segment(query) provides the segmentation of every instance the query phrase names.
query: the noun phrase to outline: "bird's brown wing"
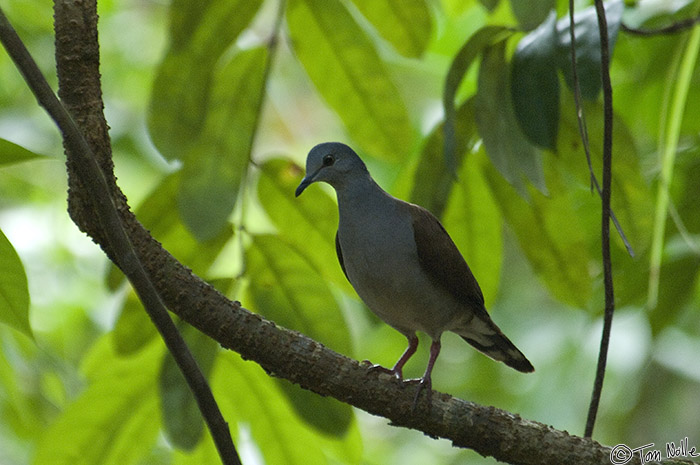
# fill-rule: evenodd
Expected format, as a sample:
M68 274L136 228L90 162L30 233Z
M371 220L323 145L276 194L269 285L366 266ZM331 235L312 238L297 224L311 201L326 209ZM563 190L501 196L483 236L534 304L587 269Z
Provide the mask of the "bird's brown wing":
M508 365L522 372L531 372L535 369L520 350L508 339L491 319L486 310L482 291L466 262L450 237L437 218L424 208L407 203L413 219L414 235L420 265L435 284L447 291L466 307L482 323L473 325L466 331L456 331L469 343L487 355Z
M406 203L413 220L414 236L420 265L435 284L447 291L471 310L478 316L488 316L485 309L483 294L472 272L456 246L449 235L436 217L427 210L419 206Z

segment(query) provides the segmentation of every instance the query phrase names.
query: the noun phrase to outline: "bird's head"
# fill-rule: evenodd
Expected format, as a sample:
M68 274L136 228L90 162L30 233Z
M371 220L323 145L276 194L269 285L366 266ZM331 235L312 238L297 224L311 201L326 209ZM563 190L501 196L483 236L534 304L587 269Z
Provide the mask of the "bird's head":
M336 142L328 142L319 144L312 148L307 157L306 166L306 175L296 190L295 195L298 196L311 184L315 182L325 182L337 189L347 180L355 176L367 175L368 171L364 163L359 157L351 148L344 144Z

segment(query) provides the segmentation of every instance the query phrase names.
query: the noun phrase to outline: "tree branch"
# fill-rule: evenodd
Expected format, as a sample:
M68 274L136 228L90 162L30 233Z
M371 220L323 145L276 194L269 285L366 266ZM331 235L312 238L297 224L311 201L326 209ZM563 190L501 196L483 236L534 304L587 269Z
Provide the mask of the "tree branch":
M611 178L613 131L613 110L612 89L609 72L610 56L608 32L604 6L602 0L595 0L600 37L601 59L601 75L603 91L604 111L603 168L602 205L602 217L601 234L605 297L604 321L595 380L585 428L585 437L591 437L597 414L604 380L613 314L615 308L611 258L610 254Z
M419 430L430 436L449 439L456 447L466 447L505 462L524 464L610 464L610 449L590 439L573 436L548 426L493 407L482 406L439 393L434 393L431 404L421 404L415 414L410 412L415 390L386 374L369 370L367 366L332 351L321 344L293 331L282 328L230 301L176 260L140 225L128 207L111 171L108 151L101 152L103 171L97 169L86 142L75 137L74 124L66 114L57 119L75 162L69 167L70 175L79 179L71 188L71 195L82 200L96 198L91 207L111 218L105 223L97 216L87 213L88 203L74 200L72 216L83 230L93 231L93 239L101 245L114 261L125 267L139 262L164 304L184 320L228 348L261 365L271 375L287 379L321 395L332 397L388 419L395 425ZM69 92L66 98L75 98L73 107L79 121L91 122L89 103L80 97L89 98L89 93ZM122 225L135 251L131 261L118 258L122 252L119 237ZM58 103L47 86L35 94L43 107L51 108ZM5 37L9 25L0 11L0 36ZM639 457L633 457L626 463L641 464ZM105 227L115 220L120 227ZM70 54L60 60L76 59ZM23 69L27 79L32 79Z
M102 107L99 72L85 72L84 68L99 70L99 49L97 44L95 3L86 2L79 5L69 1L55 3L56 38L56 51L60 82L69 84L62 88L62 96L68 105L79 106L85 99L87 111L82 112L85 133L92 136L89 144L67 110L56 97L22 42L0 8L0 39L36 97L55 122L63 135L69 173L72 179L69 193L73 199L73 218L85 223L94 234L93 238L100 243L129 279L191 389L209 427L224 465L241 465L227 425L220 412L206 380L167 311L139 260L122 223L113 193L120 192L115 183L108 183L105 173L112 173L111 153L106 123L102 114ZM89 34L93 40L86 40L81 32ZM102 156L100 160L94 155L99 149ZM80 201L91 210L80 208ZM124 202L124 195L115 197Z

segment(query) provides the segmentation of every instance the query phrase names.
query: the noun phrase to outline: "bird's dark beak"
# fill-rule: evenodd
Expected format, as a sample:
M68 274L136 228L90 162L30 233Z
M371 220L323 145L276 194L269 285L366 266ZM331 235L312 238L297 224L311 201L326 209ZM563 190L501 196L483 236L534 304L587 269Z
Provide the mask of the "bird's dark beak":
M295 197L298 197L313 181L312 177L308 176L301 181L295 192Z
M314 182L316 177L323 167L317 168L317 170L309 174L307 171L307 176L303 179L297 188L295 192L295 196L298 197L308 186Z

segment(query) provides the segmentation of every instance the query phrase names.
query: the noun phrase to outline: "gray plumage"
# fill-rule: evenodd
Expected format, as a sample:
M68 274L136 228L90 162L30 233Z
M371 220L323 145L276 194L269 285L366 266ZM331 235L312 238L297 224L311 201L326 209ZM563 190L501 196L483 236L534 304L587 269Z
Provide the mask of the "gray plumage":
M364 163L350 147L340 143L323 143L314 147L307 156L306 175L296 191L298 197L311 183L321 181L330 184L337 192L339 219L336 246L339 261L346 276L360 297L377 316L407 337L409 346L392 370L385 370L401 378L403 366L417 348L418 341L415 332L424 331L432 340L430 360L416 395L416 401L422 388L427 387L430 394L432 368L439 353L441 333L452 330L483 353L522 372L534 371L533 366L493 322L486 311L481 290L474 276L453 241L435 216L422 207L394 198L379 187L370 175Z

